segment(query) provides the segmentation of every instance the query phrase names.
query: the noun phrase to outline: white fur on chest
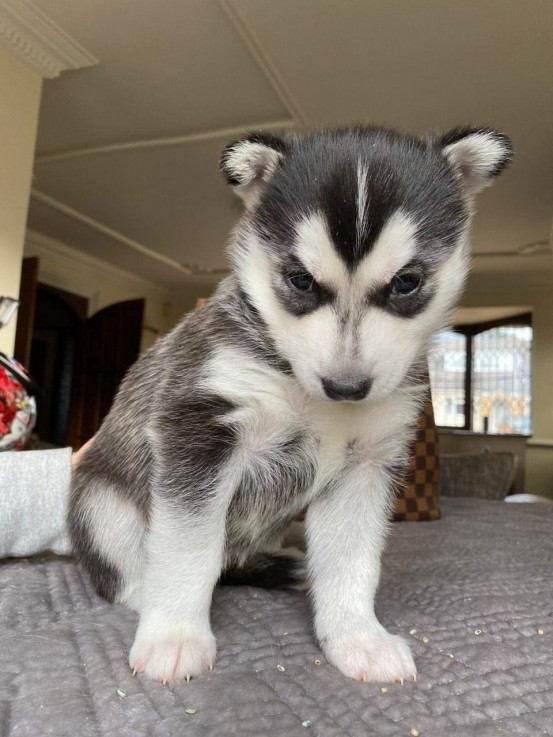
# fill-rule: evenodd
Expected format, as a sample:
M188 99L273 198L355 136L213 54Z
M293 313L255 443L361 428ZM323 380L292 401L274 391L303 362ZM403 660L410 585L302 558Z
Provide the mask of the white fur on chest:
M243 456L243 461L255 464L256 458L270 452L271 445L301 435L311 446L317 471L313 490L314 494L333 476L346 467L362 464L383 466L398 461L403 455L406 442L406 431L414 422L418 413L419 401L416 393L399 392L389 397L372 402L335 402L309 396L292 376L286 375L232 348L221 348L208 364L202 386L224 397L238 407L229 414L228 421L240 427L239 453Z

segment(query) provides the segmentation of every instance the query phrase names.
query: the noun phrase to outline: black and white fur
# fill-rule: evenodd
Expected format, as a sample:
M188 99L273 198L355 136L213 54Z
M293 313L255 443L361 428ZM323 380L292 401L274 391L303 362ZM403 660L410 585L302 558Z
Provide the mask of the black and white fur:
M208 618L213 589L221 575L255 583L255 567L284 581L297 561L278 549L284 529L298 512L306 507L307 561L317 637L329 661L349 677L371 681L393 681L415 676L415 666L406 642L386 631L374 615L374 599L393 496L394 474L403 467L423 388L419 375L432 335L444 325L463 288L468 260L467 236L474 194L502 170L512 156L509 139L490 129L460 129L419 140L387 129L362 126L295 136L250 135L224 149L221 170L245 203L245 213L231 238L232 275L223 281L208 305L192 313L137 361L124 381L112 409L75 474L68 520L75 549L101 595L137 608L141 618L129 659L132 669L164 682L195 676L214 665L216 647Z

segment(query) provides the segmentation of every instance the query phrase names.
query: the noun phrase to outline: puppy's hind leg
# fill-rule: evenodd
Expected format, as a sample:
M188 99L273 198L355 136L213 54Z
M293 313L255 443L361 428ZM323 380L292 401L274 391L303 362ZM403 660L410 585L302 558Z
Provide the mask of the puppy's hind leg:
M144 516L132 502L123 495L119 489L105 481L92 479L82 494L77 494L79 480L77 477L69 513L68 521L74 548L82 564L87 570L98 593L106 599L127 605L134 609L139 610L144 566L144 539L146 524Z

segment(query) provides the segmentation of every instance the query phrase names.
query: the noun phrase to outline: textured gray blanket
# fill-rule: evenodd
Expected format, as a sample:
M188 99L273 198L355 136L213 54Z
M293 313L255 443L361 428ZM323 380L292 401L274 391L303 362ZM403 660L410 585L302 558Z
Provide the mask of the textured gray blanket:
M213 626L219 643L216 670L196 680L169 688L131 675L126 662L136 623L136 614L100 600L72 560L60 558L8 561L0 565L0 735L18 737L67 736L168 737L285 736L289 737L398 736L420 733L421 737L492 737L553 735L553 511L549 505L521 505L446 498L441 522L395 524L384 560L383 578L377 602L380 618L391 631L405 636L412 644L419 671L418 682L386 686L348 681L326 662L313 641L308 603L304 594L242 588L217 590L213 606Z

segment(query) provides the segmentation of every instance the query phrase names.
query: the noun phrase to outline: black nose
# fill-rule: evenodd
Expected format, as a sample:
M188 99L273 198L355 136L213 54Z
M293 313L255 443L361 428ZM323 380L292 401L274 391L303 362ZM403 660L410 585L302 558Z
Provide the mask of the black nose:
M365 399L371 387L371 379L365 379L361 381L357 380L339 380L339 381L323 378L321 381L326 394L330 399L337 400L348 400L352 401Z

